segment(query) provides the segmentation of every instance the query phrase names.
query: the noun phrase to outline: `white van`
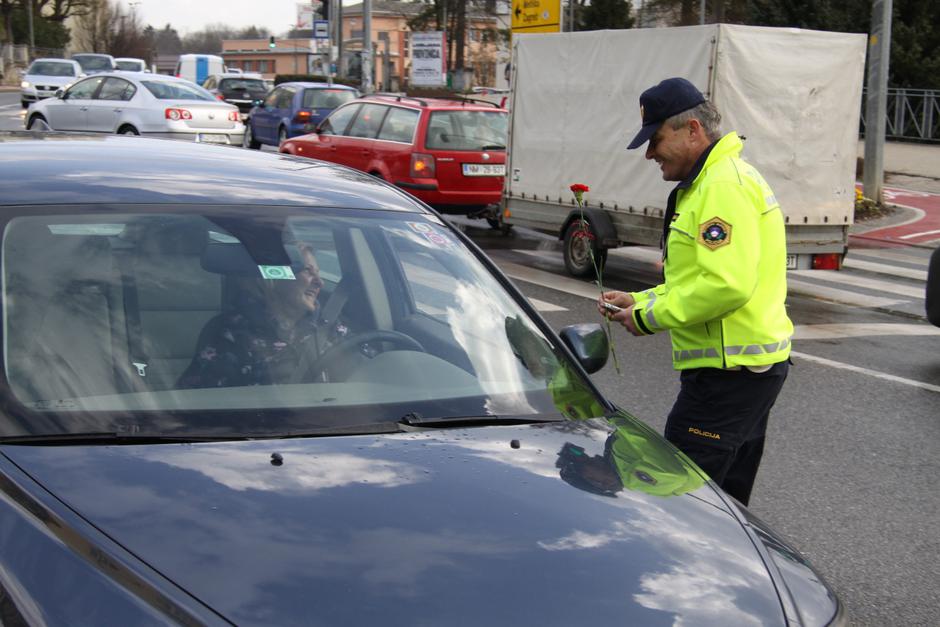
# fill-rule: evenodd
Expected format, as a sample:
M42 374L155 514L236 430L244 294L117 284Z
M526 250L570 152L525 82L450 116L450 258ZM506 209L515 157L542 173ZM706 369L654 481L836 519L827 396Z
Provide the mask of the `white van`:
M180 56L176 67L175 76L188 80L198 85L202 85L206 78L213 74L220 74L224 72L224 64L223 60L220 56L203 54L184 54Z

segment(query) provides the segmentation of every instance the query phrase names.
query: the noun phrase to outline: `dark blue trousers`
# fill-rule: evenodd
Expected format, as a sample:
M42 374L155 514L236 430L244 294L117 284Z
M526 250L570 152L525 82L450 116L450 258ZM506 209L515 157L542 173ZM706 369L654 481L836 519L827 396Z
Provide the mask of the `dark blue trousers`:
M743 504L747 505L763 452L769 414L788 374L789 364L785 361L774 365L766 372L756 373L744 368L735 371L710 368L683 370L680 375L681 389L667 420L664 436L698 464L717 484Z

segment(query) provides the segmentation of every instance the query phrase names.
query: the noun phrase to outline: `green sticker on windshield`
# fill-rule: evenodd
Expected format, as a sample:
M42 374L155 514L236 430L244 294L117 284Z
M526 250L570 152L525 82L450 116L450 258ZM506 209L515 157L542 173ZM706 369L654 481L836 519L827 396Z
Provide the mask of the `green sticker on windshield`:
M290 266L277 266L259 265L258 267L264 279L281 280L295 280L296 278Z

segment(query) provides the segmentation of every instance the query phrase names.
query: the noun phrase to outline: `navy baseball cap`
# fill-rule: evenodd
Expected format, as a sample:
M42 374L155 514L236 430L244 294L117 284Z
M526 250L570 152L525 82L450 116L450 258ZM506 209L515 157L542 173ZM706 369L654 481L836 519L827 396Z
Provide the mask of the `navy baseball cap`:
M644 91L640 97L640 107L642 122L642 127L627 148L634 149L639 147L649 140L657 131L665 120L677 114L690 109L701 104L706 100L702 93L690 82L683 78L676 77L667 79Z

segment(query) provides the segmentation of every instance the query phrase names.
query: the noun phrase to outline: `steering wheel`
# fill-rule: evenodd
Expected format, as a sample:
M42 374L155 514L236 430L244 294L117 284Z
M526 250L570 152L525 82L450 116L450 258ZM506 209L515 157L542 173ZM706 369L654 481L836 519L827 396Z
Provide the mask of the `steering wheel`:
M360 352L363 345L371 343L389 343L401 350L412 350L422 352L427 352L422 344L407 334L392 330L372 330L347 336L329 348L309 365L305 374L304 380L309 380L309 378L327 369L332 361L342 362L343 358L348 357Z

